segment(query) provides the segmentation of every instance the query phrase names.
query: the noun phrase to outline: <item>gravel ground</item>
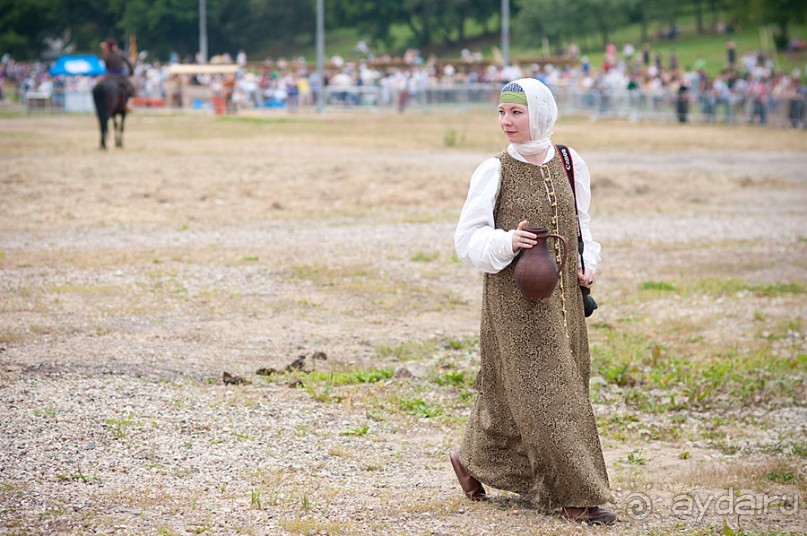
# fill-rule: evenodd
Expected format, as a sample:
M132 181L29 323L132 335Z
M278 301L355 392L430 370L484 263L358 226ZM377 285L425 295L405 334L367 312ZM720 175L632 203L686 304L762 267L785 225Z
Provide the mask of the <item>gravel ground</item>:
M459 443L469 401L457 402L456 390L434 382L444 372L475 369L480 277L452 259L451 235L470 172L486 153L383 147L370 154L337 140L318 148L321 158L293 163L273 159L279 153L301 158L299 145L271 132L255 138L240 135L231 161L216 152L223 139L163 141L160 124L149 117L130 129L133 149L105 154L75 148L95 134L72 139L67 118L1 119L0 231L0 533L9 534L383 534L712 533L723 529L805 531L803 457L795 481L755 488L754 470L770 472L791 459L759 454L789 438L805 439L805 405L754 409L760 427L738 432L752 454L741 459L723 454L707 442L675 440L633 442L604 437L605 456L618 498L619 525L610 529L585 528L538 514L512 494L495 491L492 505L463 501L446 457ZM695 322L702 344L751 344L755 316L795 321L790 343L804 356L804 306L792 296L761 297L748 293L715 301L701 295L677 297L670 308L632 298L636 282L737 277L752 284L805 283L807 272L805 153L674 151L642 155L593 151L585 156L595 176L596 234L605 246L596 321L608 325L632 315L660 334L672 322ZM784 506L745 516L722 515L713 507L675 517L671 502L683 492L706 497L726 496L735 477L736 492L787 496ZM282 368L304 355L307 368L330 372L385 369L396 373L375 383L335 385L255 375L258 367ZM594 406L600 419L624 410L605 398ZM653 503L646 517L627 510L637 499ZM641 467L626 465L625 457L638 451L647 461ZM224 371L246 378L249 384L223 384ZM428 351L403 356L400 349L425 345ZM322 204L304 203L309 189ZM127 157L143 165L117 167ZM313 362L314 352L324 352L327 360Z

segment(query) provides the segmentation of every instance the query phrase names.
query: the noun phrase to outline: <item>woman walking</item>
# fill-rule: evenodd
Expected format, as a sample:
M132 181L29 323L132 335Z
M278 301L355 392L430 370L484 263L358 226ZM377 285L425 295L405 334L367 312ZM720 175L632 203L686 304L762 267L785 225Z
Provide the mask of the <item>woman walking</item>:
M590 234L590 179L585 163L574 150L569 150L574 175L575 193L571 188L561 156L550 140L558 109L550 90L536 79L520 79L506 85L499 94L499 123L510 144L505 152L482 163L474 172L455 236L455 248L461 260L485 273L481 328L481 366L475 385L479 393L466 428L460 451L451 455L451 462L466 496L477 501L487 499L483 484L521 494L543 512L592 524L612 524L617 516L598 505L613 501L589 395L590 360L581 287L593 286L600 247ZM543 227L566 238L569 244L577 244L578 225L584 244L584 270L580 269L571 254L551 298L528 302L516 287L513 262L520 251L534 247L536 235L526 230L528 225ZM560 245L556 242L554 254L560 264Z

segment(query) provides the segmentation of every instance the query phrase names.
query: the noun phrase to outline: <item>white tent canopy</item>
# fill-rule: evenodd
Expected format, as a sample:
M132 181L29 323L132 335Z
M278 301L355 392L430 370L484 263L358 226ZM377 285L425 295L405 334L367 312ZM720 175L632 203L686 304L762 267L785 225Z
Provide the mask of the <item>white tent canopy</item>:
M213 64L173 64L168 67L168 73L171 74L232 74L238 72L240 68L238 65L232 64L217 65Z

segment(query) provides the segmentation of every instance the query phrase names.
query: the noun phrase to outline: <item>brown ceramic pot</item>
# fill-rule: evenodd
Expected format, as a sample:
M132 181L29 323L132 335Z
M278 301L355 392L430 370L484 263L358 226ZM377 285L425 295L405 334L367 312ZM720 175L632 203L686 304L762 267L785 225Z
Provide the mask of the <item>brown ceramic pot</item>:
M566 239L561 235L549 233L548 229L541 227L531 227L523 229L538 236L536 245L528 249L523 249L517 262L514 275L516 284L526 299L531 301L547 298L551 296L558 281L559 275L567 261L568 247ZM562 240L563 250L560 266L557 265L554 253L550 250L548 242L549 237Z

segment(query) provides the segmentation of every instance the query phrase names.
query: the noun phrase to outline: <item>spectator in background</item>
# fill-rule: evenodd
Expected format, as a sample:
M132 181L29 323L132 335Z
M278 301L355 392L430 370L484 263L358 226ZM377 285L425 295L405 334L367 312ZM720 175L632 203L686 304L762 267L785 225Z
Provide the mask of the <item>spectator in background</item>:
M434 54L424 63L415 49L407 51L406 60L412 63L401 67L399 58L386 57L387 65L381 66L370 60L363 61L357 69L354 63L340 61L341 67L328 66L325 85L335 80L341 102L352 105L356 103L406 108L409 103L459 102L461 83L487 84L523 77L532 77L543 81L580 111L602 115L622 115L629 112L633 118L641 119L644 113L679 115L679 80L687 83L688 103L698 103L702 114L695 118L710 121L719 113L727 123L737 117L762 123L800 124L804 102L803 86L779 71L771 58L757 50L739 51L733 41L726 41L726 62L735 64L713 80L707 80L703 62L697 60L692 71L676 73L662 65L662 56L644 42L639 53L633 52L633 61L625 61L632 48L625 43L615 64L607 62L599 70L583 55L577 65L545 65L539 62L521 69L514 65L504 69L491 62L483 62L470 50L463 51L464 60L444 69ZM243 105L266 106L265 99L284 94L287 107L293 107L295 90L285 83L288 74L294 74L299 106L313 105L319 75L307 70L304 57L289 62L280 57L276 62L268 58L258 81L246 66L240 70L231 101ZM189 101L179 102L183 83L180 77L168 78L166 67L154 59L149 66L144 55L136 68L137 92L152 99L165 98L169 106L188 106ZM47 76L48 65L40 62L17 63L6 54L0 60L0 75L16 101L22 101L24 93L38 89ZM62 83L65 91L76 91L77 78L54 81L53 105L57 105ZM481 102L490 97L489 88L478 86L463 94L473 102ZM749 82L764 80L768 89L761 95L752 95ZM211 76L200 75L193 78L193 84L210 85ZM339 87L340 73L348 75L352 81L344 87ZM230 55L223 53L212 58L211 62L225 62ZM235 55L237 63L245 63L246 54ZM569 45L570 55L579 54L579 48ZM616 50L611 44L607 51L612 58ZM670 64L675 65L681 60L672 56ZM761 84L754 82L753 89L758 92ZM128 72L126 66L118 72Z
M228 113L235 113L237 110L234 100L234 95L236 83L236 79L233 73L226 74L222 83L222 90L225 101L225 108Z
M689 88L686 81L682 80L679 85L678 88L676 100L676 110L678 121L683 124L688 121L689 103Z
M630 43L625 43L623 46L623 50L622 52L624 57L626 61L631 61L635 53L635 49L633 45Z
M727 60L728 68L733 69L735 68L737 60L736 45L733 40L728 40L726 43L726 48Z
M290 112L295 112L299 106L299 89L296 77L290 73L283 78L281 82L285 88L286 96L286 101L285 101L287 108Z
M788 118L791 126L796 129L804 128L805 124L805 102L807 99L807 86L800 84L800 70L794 70L784 95L788 103Z
M751 113L749 119L749 123L753 123L758 120L760 125L766 124L767 118L768 107L770 96L770 88L767 81L763 78L759 77L753 77L748 87L748 91L751 101Z
M678 68L678 58L677 54L674 49L670 51L669 56L669 67L671 71L675 72Z
M712 90L714 94L715 102L715 112L716 114L719 107L723 107L724 119L725 124L733 121L732 107L733 107L731 90L727 82L727 76L725 72L715 78L712 84Z
M643 43L642 48L642 63L644 66L646 68L650 66L650 48L648 43Z

